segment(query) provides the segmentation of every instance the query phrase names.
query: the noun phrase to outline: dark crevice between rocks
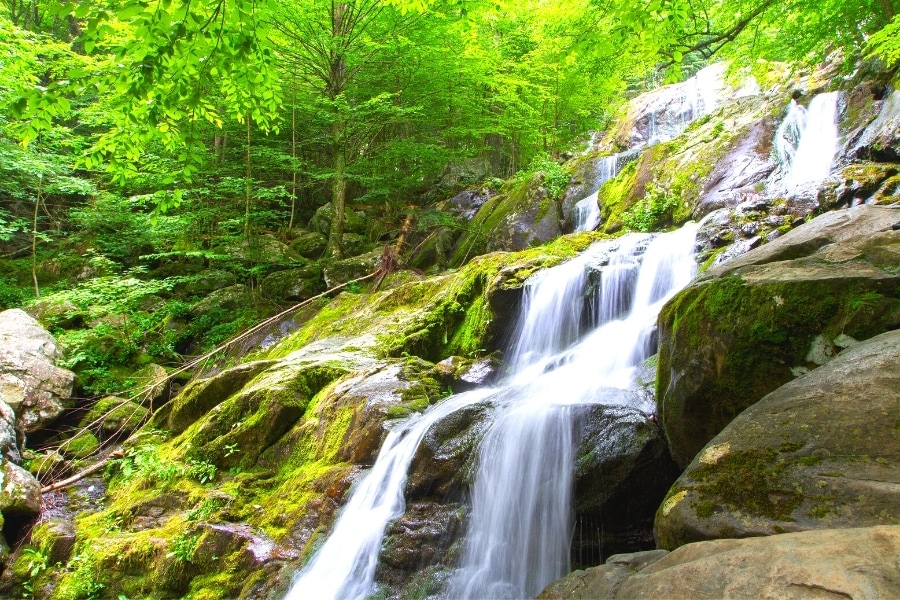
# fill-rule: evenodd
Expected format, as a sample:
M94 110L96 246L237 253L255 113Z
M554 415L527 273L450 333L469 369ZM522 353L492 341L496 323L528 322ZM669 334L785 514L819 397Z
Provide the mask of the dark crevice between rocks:
M5 512L3 516L4 520L2 531L3 536L11 547L15 547L25 539L30 536L31 531L37 522L37 515L32 515L20 514L9 512Z

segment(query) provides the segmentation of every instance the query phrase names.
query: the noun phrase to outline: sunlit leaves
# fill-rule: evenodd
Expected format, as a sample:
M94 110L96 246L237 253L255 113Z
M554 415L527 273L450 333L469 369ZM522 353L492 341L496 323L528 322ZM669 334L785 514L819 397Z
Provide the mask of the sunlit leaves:
M273 53L269 47L267 18L272 7L270 2L255 0L128 0L111 10L96 2L64 3L59 11L84 20L85 26L79 42L86 52L97 54L101 68L78 79L80 85L108 98L111 127L99 139L85 160L86 168L107 167L119 181L135 175L142 155L151 144L156 144L182 159L181 179L190 180L202 163L205 150L197 137L195 122L202 121L221 127L225 119L241 121L249 114L257 126L265 131L277 130L280 105L280 88ZM66 109L65 101L52 88L37 91L27 102L28 114L23 114L36 132Z
M868 46L869 54L880 58L889 66L893 66L900 62L900 15L894 17L892 21L883 28L871 36L868 42Z

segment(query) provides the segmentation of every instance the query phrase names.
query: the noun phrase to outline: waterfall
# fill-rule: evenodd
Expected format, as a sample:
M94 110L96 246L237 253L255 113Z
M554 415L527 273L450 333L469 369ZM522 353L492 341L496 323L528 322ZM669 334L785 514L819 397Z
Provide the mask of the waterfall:
M634 388L634 370L656 349L649 346L658 313L665 301L691 280L696 266L692 258L696 228L693 224L677 232L657 236L631 235L619 241L601 275L600 300L594 304L598 326L591 332L580 331L586 304L583 286L586 266L610 245L599 244L575 260L539 274L528 283L512 359L511 393L504 396L508 401L480 445L478 469L472 491L472 511L461 565L452 579L450 594L452 598L533 598L545 585L569 572L570 540L572 524L572 472L574 461L574 405L604 403L608 387ZM644 411L653 407L637 406Z
M640 154L640 150L629 150L608 156L601 157L598 162L597 175L593 192L576 203L573 209L574 232L591 231L600 223L601 213L598 203L598 196L599 188L606 182L616 177L623 167L628 163L636 159Z
M371 593L380 549L385 529L389 521L402 515L405 509L404 489L409 465L422 438L432 424L455 411L481 400L491 392L489 387L454 396L395 427L388 435L370 472L357 484L326 542L303 569L295 577L285 600L364 599Z
M792 99L786 117L778 128L774 145L776 153L785 170L783 182L789 190L804 184L820 181L828 176L838 147L837 106L839 95L836 91L817 95L811 101L807 109Z
M354 488L327 541L295 579L286 599L317 598L363 599L374 592L374 576L384 532L389 521L402 515L405 507L403 492L407 471L418 444L432 424L459 409L481 401L494 403L498 414L479 446L478 467L472 491L472 510L461 564L450 580L450 596L461 598L518 598L536 595L547 583L568 573L573 516L572 509L576 406L610 401L602 389L634 387L634 369L656 349L650 347L657 314L663 303L692 278L696 266L692 258L696 225L691 225L671 234L635 234L596 244L576 258L532 276L526 285L522 308L509 358L510 374L502 388L486 388L451 397L391 429L371 471ZM588 271L601 264L599 293L588 295Z
M715 63L699 71L692 77L670 88L677 96L669 94L663 95L650 110L647 126L646 145L649 146L668 141L681 134L693 120L710 113L718 108L724 85L725 63Z
M601 213L598 203L598 191L596 191L577 202L573 209L574 232L591 231L600 223Z

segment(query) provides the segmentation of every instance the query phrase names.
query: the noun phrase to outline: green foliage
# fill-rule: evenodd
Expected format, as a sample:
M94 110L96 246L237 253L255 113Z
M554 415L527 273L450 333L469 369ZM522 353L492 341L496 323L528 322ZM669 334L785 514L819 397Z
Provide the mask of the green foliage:
M32 579L36 577L42 572L48 568L49 556L43 549L39 549L27 547L22 550L22 554L27 561L26 568L28 575Z
M652 184L648 184L644 198L637 202L622 215L622 222L628 228L635 231L647 232L656 231L671 223L673 213L679 203L675 196Z
M897 15L886 25L880 30L875 33L868 39L867 48L870 56L876 56L882 60L889 66L896 66L900 60L900 15Z
M158 444L146 443L128 449L123 457L112 461L110 471L114 473L112 480L117 484L124 484L134 481L140 481L146 486L158 485L162 487L166 487L180 477L188 477L202 484L210 483L215 479L217 472L216 466L208 461L197 459L190 459L183 463L179 461L161 456Z
M195 534L191 535L189 532L184 532L171 541L171 549L166 555L167 558L176 558L178 561L187 563L192 561L200 540L201 534Z
M540 173L543 175L543 183L550 197L554 199L559 199L565 191L571 176L560 163L548 154L544 153L535 156L526 170L520 172L516 175L515 180L520 183L531 179L535 174Z
M69 560L67 566L68 575L61 585L64 596L77 600L99 600L105 585L100 579L95 558L85 547Z

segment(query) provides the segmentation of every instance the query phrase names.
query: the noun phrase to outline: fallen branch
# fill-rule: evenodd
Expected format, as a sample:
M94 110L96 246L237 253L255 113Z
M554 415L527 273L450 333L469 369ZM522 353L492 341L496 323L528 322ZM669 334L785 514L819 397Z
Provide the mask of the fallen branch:
M124 457L124 452L121 450L116 450L90 467L66 479L41 488L41 494L57 491L65 488L100 470L108 464L110 460Z
M297 311L313 302L347 286L379 276L382 278L387 274L386 270L396 267L396 262L385 266L384 264L372 273L341 284L297 304L257 324L220 345L206 354L190 361L158 381L152 382L127 398L122 402L79 430L83 431L97 425L111 413L127 403L135 400L155 387L170 380L180 374L196 367L211 357L250 335L268 326L287 315ZM122 451L117 450L90 467L64 480L56 482L41 488L41 494L60 490L67 487L89 475L101 469L113 458L122 458ZM64 448L70 441L61 443L60 448Z

